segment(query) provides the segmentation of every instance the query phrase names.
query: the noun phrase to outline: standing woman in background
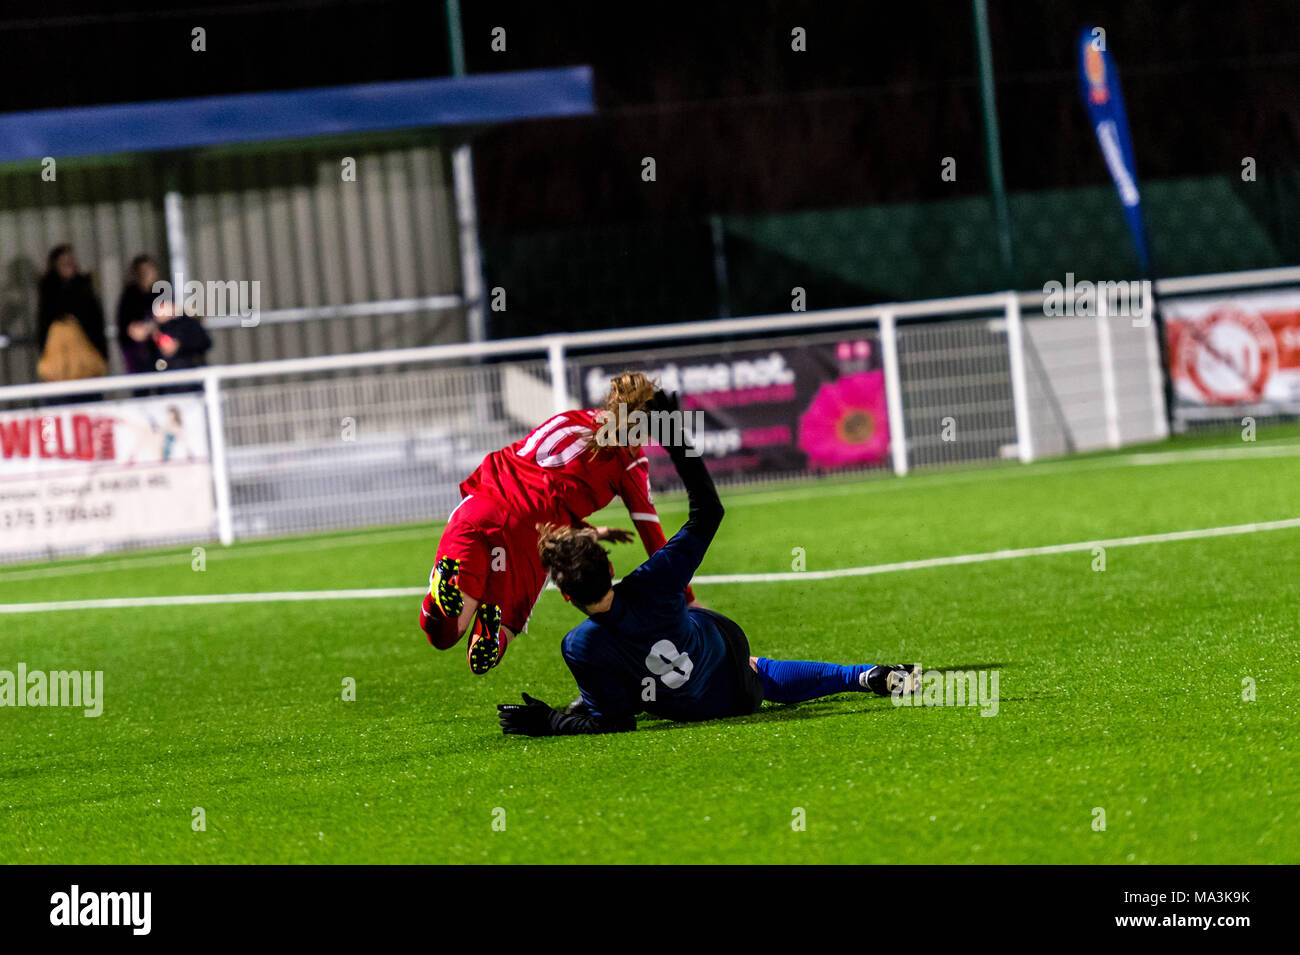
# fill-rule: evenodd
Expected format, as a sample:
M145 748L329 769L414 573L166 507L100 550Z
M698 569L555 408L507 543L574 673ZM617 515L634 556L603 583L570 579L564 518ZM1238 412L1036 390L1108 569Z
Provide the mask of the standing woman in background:
M130 265L127 283L123 289L117 308L116 320L119 344L126 374L135 374L154 371L160 354L152 338L157 327L152 305L157 295L152 288L159 275L156 261L147 254L136 255Z
M44 381L66 381L102 376L107 368L107 345L103 311L94 289L90 275L81 273L72 245L61 244L50 251L46 274L40 279L37 331L41 359L38 368L40 376Z

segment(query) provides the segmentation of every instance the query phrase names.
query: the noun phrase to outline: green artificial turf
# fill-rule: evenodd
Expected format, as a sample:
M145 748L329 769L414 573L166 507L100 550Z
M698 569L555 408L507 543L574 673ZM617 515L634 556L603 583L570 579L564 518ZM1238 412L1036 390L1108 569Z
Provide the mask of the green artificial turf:
M700 600L742 623L758 655L843 662L924 662L925 667L999 674L999 711L985 718L976 707L895 708L889 700L854 693L713 723L686 725L645 719L635 734L531 740L500 735L494 707L526 690L558 706L575 695L558 640L581 617L552 591L543 595L529 629L491 675L473 678L462 651L434 652L416 626L419 597L0 614L0 668L103 670L104 715L54 708L0 708L0 860L7 862L974 862L1207 863L1294 862L1300 859L1300 527L1107 549L1102 572L1092 550L830 579L696 585ZM726 493L727 516L701 574L789 572L801 547L808 572L1300 517L1300 456L1255 454L1237 441L1226 458L1092 456L1060 462L860 480L813 481ZM206 570L194 571L190 548L0 569L0 604L145 596L420 586L426 581L440 526L432 525L206 548ZM661 510L670 534L684 517L683 501L666 499ZM635 543L614 548L624 573L643 556ZM1291 432L1253 447L1293 449ZM627 526L626 516L611 508L597 521ZM356 702L340 699L347 678L356 681ZM205 811L206 831L193 830L193 809ZM1242 700L1248 677L1257 699Z

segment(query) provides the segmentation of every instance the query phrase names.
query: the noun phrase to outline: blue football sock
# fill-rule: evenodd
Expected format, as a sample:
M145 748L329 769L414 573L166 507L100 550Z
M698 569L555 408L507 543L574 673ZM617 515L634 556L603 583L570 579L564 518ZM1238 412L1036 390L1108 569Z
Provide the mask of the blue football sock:
M867 690L859 681L860 675L871 669L871 665L840 665L820 662L780 661L759 657L757 661L757 670L762 682L765 699L777 703L796 703L844 692Z

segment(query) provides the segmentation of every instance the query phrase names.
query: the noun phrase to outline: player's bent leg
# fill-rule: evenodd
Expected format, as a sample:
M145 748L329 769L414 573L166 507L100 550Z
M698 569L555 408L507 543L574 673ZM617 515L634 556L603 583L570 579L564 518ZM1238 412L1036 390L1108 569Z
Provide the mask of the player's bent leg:
M506 596L502 605L492 601L493 593L486 594L483 602L478 605L478 610L471 635L467 655L471 671L477 675L482 675L499 664L511 642L525 627L536 598L527 596L527 585L521 589L515 581L505 580Z
M493 518L492 505L471 497L464 498L451 515L438 543L435 562L429 576L429 590L423 601L419 624L432 645L439 649L446 649L457 644L473 623L487 583L488 556L492 551Z
M467 659L472 673L479 675L485 674L499 664L509 644L516 634L513 630L503 625L500 607L494 604L484 602L479 605L467 649Z
M460 587L460 573L462 561L450 556L443 555L438 558L431 573L429 594L444 617L451 619L459 617L464 607L464 596Z
M456 645L475 619L478 601L471 597L465 597L465 607L456 618L446 618L427 594L420 611L420 627L434 647L440 650L448 649Z
M479 601L464 590L461 584L463 561L442 555L435 564L430 576L430 589L423 599L420 616L420 626L436 649L448 649L456 644L476 619Z
M545 585L546 575L537 553L536 530L512 518L503 524L500 538L491 538L490 543L502 547L500 564L494 559L487 572L485 588L469 640L467 656L471 671L479 676L498 666L514 636L525 629L533 608Z
M428 605L429 601L426 595L425 602L421 609L419 623L430 644L440 650L449 649L459 641L461 633L457 626L456 621L447 619L435 611L431 611Z

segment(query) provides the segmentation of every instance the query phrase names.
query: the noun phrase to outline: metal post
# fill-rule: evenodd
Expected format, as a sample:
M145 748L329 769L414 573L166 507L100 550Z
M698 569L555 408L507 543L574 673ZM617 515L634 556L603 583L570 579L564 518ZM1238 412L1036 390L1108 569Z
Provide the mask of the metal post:
M714 214L709 217L710 230L713 249L713 259L718 318L731 318L730 294L728 270L725 248L725 235L720 216Z
M468 143L460 143L453 150L451 167L458 228L458 241L461 264L463 297L465 304L467 339L473 342L486 341L486 315L473 174L472 151ZM458 77L466 75L466 64L463 42L459 0L446 0L445 8L449 39L452 76Z
M1021 462L1028 463L1034 459L1027 380L1025 368L1022 321L1018 296L1014 291L1006 292L1006 304L1005 308L1014 414L1017 436L1018 455Z
M886 311L880 317L879 327L890 434L890 446L893 468L896 475L901 476L908 474L908 465L905 428L897 346L896 326L894 313Z
M1108 445L1113 448L1120 447L1120 433L1114 365L1114 355L1109 313L1109 305L1105 291L1098 287L1096 323L1097 332L1104 415Z
M211 454L210 458L213 480L218 537L222 545L229 546L234 540L228 465L227 461L219 378L214 373L204 376L203 384L208 423Z
M558 413L569 410L569 400L567 392L565 357L565 350L563 340L558 338L552 338L548 344L548 363L551 385L553 412Z
M1000 151L1000 138L986 0L972 0L987 161L991 196L995 217L1001 259L1007 285L1014 289L1017 285L1014 267L1009 209L1005 189Z
M183 198L180 192L174 188L169 188L164 197L164 219L173 296L178 301L184 297L183 276L188 272L187 249L184 220Z
M1154 435L1160 438L1168 438L1170 431L1170 417L1166 402L1165 382L1166 378L1165 370L1160 350L1160 335L1153 320L1155 307L1151 280L1142 280L1143 328L1148 375L1149 392L1153 411Z
M466 317L467 336L469 341L477 342L486 340L486 317L473 176L471 147L467 144L460 144L453 149L452 162L453 186L457 217L463 293Z
M462 27L459 0L445 0L445 15L448 29L450 62L452 76L463 76L466 72L466 66L464 53Z

